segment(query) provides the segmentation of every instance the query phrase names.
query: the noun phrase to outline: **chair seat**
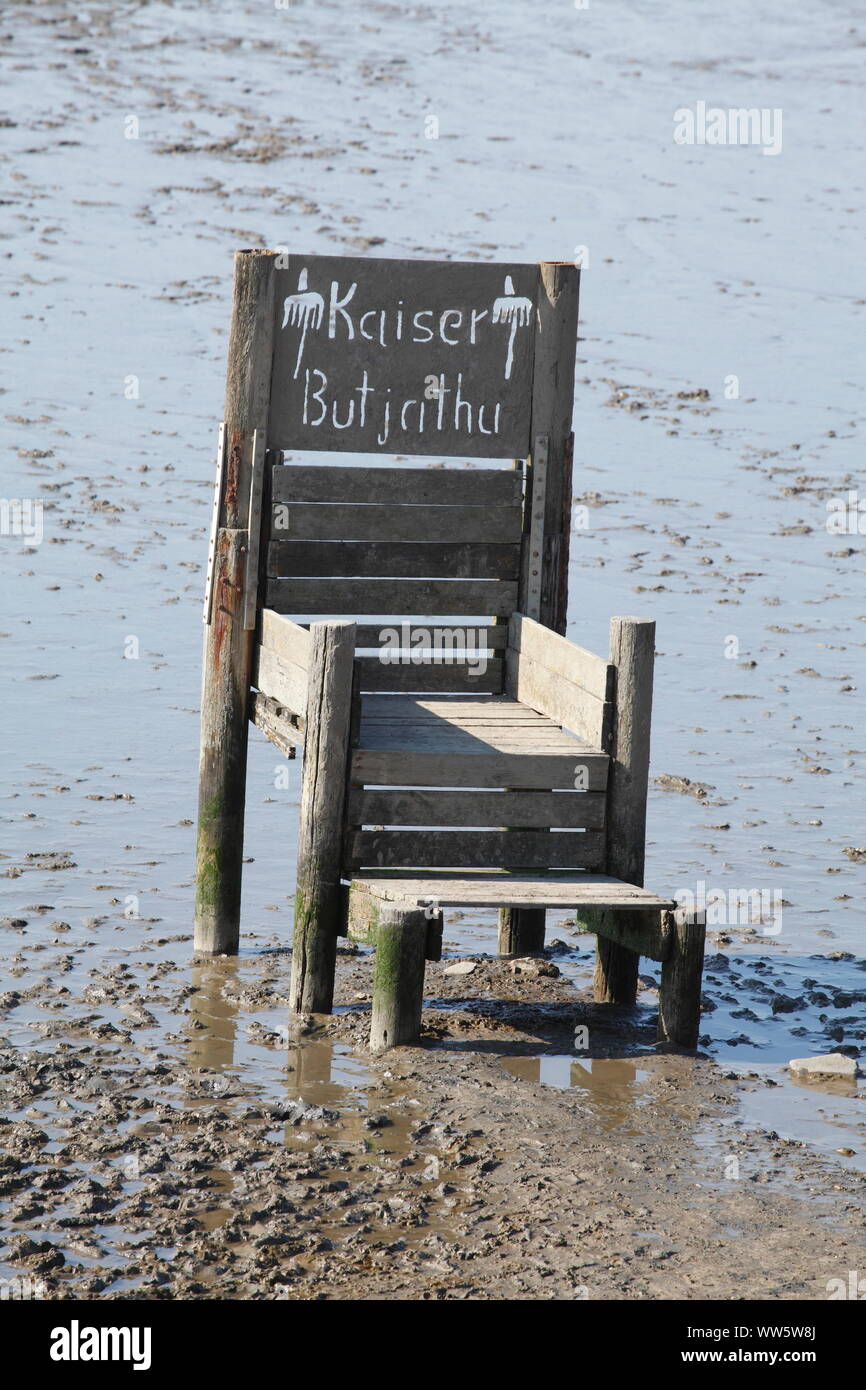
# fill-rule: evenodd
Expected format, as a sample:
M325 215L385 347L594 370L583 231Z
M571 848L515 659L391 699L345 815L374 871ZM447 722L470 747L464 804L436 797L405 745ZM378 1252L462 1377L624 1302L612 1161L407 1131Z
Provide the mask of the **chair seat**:
M433 902L440 908L462 906L498 908L513 906L566 910L580 909L673 910L677 905L674 900L661 897L643 888L606 875L580 872L531 874L502 871L467 872L458 876L451 872L419 876L411 871L379 873L367 871L351 878L352 889L382 900L423 907Z
M352 753L352 781L357 785L574 789L577 767L583 768L581 786L588 791L604 790L607 777L608 755L528 706L506 696L371 694L361 696L361 716L358 741Z
M553 720L510 697L501 695L438 695L362 694L359 748L365 750L425 749L469 756L500 752L543 751L568 755L586 752L604 756L601 751L560 727Z

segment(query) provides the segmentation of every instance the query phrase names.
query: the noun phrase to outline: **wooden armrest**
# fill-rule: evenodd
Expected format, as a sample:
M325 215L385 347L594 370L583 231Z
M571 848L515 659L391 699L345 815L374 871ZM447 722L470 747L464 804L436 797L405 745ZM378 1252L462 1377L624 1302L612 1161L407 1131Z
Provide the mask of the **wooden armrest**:
M509 622L509 634L506 652L506 691L513 698L537 710L605 752L610 750L614 715L615 667L608 661L590 652L522 614L514 613Z

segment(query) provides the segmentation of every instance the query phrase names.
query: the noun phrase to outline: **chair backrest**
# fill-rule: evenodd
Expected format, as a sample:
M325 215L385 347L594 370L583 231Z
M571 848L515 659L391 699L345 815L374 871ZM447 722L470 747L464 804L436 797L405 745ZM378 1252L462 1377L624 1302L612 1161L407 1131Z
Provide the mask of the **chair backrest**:
M525 535L522 468L444 468L356 467L274 463L271 474L271 522L267 552L265 607L298 620L337 615L358 621L358 650L371 653L359 659L360 689L375 691L502 692L505 623L518 606L518 589Z
M354 666L354 714L342 869L552 869L602 869L608 761L602 727L610 714L608 665L515 614L527 537L522 469L355 467L274 463L270 472L270 528L267 542L265 595L254 678L260 692L304 721L310 636L303 623L333 615L357 621Z

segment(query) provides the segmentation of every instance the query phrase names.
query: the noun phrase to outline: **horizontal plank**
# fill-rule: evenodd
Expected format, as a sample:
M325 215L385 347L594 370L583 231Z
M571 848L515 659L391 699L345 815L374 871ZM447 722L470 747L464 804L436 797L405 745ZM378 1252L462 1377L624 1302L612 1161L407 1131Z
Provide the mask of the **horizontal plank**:
M529 754L535 751L557 751L577 757L585 752L597 752L592 746L568 733L549 720L484 723L480 721L462 725L456 719L414 723L403 721L368 721L361 718L359 747L387 749L420 749L462 752L468 756L498 750L519 751Z
M486 691L499 693L502 687L503 664L500 658L484 658L484 669L479 671L477 662L421 663L386 663L375 657L356 657L355 662L359 690L364 691Z
M614 696L615 667L606 660L564 638L552 630L521 614L514 613L509 623L509 647L540 664L553 673L580 687L601 701L612 700Z
M351 863L360 866L399 867L455 867L574 868L599 869L603 867L605 847L603 834L595 831L558 832L521 830L503 832L478 830L444 831L360 831L351 832L348 838L348 857Z
M263 694L267 695L293 714L306 716L308 679L306 670L292 662L284 660L269 648L259 645L254 652L252 683Z
M422 723L437 726L443 722L452 723L459 727L473 722L492 723L521 723L550 724L545 716L504 696L484 695L470 698L464 694L440 695L414 695L394 693L369 693L364 696L362 703L362 716L365 721L380 722Z
M344 580L320 579L269 579L266 590L266 605L280 613L298 613L420 615L473 615L496 616L509 613L516 602L517 584L491 580L424 580L366 579Z
M601 829L604 823L605 797L602 793L524 791L520 792L502 791L497 792L414 790L361 790L354 787L350 792L348 807L348 824L352 826L404 825L417 826L442 826L585 829Z
M522 531L522 508L518 506L394 506L383 504L357 504L275 503L272 508L271 540L374 541L383 542L454 542L519 543Z
M361 722L358 747L365 750L420 752L439 752L470 757L497 752L528 756L538 753L554 753L573 757L576 761L584 745L576 745L571 737L550 724L540 726L475 724L466 727L394 724L380 723L373 725Z
M324 576L343 577L352 576L421 578L426 577L518 580L520 564L520 546L479 542L448 543L280 540L272 540L268 548L268 577Z
M647 914L626 909L606 910L586 906L577 910L577 926L585 931L600 935L640 955L656 960L665 960L669 954L673 931L667 913L654 914L647 922Z
M462 719L453 716L452 727L482 738L494 737L506 729L533 727L540 734L553 728L559 741L563 732L540 713L537 721L526 719L486 719L480 714L468 714ZM401 730L405 733L410 730L435 730L442 727L442 720L432 716L428 719L405 719L387 714L362 714L361 727L370 731L371 738L367 745L361 738L361 745L371 748L386 746L396 748L396 744L376 745L372 735L388 729L395 733ZM368 699L375 692L365 691L362 699ZM439 692L418 691L417 694L439 694ZM414 745L411 737L408 746ZM530 714L534 714L536 710L530 710ZM571 734L566 734L566 739L570 738Z
M401 625L396 628L398 637L394 638L395 626L382 624L357 624L356 637L357 649L378 648L387 645L399 650L410 650L417 647L424 649L423 644L429 642L441 650L465 650L469 651L504 650L507 645L508 629L506 622L493 626L481 624L469 625L427 626L416 623L406 623L405 628Z
M265 608L261 610L260 643L275 652L280 658L290 661L304 669L308 668L311 649L311 639L309 631L285 616L277 613L273 609Z
M584 906L606 909L642 910L651 920L653 913L675 908L673 900L660 897L645 889L603 874L583 873L536 875L503 872L466 873L458 877L445 873L420 876L412 874L394 874L353 876L352 891L363 892L385 901L409 900L421 905L435 903L441 908L467 906L472 907L533 906L567 911Z
M586 791L604 791L607 780L608 760L606 755L594 753L567 756L560 753L537 753L489 752L468 756L465 752L449 753L430 751L355 749L351 762L351 781L356 785L379 786L467 787L480 789L498 787L544 789L574 789L577 766L586 769Z
M498 469L371 467L326 466L284 464L273 466L272 497L275 502L309 501L323 503L357 502L361 503L474 505L487 506L519 504L522 496L522 471L513 467Z
M505 692L511 697L529 706L598 747L603 749L607 745L612 727L613 705L611 701L602 701L579 686L530 659L523 653L518 654L509 648L506 654Z
M284 709L278 702L260 692L252 691L250 696L249 715L250 721L277 747L289 758L295 758L297 748L303 748L304 740L304 720Z

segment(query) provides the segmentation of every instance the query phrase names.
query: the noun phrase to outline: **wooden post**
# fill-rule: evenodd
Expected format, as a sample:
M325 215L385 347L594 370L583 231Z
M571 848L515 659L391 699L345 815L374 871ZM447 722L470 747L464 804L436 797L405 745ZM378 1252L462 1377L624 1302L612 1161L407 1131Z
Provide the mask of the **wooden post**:
M546 453L541 603L538 621L565 636L566 631L569 542L571 525L574 377L578 326L579 270L572 262L542 262L539 267L540 277L532 393L531 439L533 451L538 437L547 438ZM534 954L544 949L545 911L510 907L499 911L499 954ZM529 577L525 545L520 588L520 609L525 613ZM533 498L526 499L531 510ZM534 469L530 474L534 486Z
M245 251L236 253L233 306L228 352L226 399L224 412L226 460L222 497L218 498L216 544L212 575L212 602L204 639L196 877L195 950L204 954L236 953L239 939L249 692L254 633L244 628L244 598L253 440L256 429L263 439L268 417L274 325L274 253Z
M498 952L500 956L526 956L539 954L544 950L546 913L544 909L508 907L499 911Z
M579 269L570 262L541 262L532 395L531 441L546 435L547 445L544 545L540 622L565 636L567 616L567 577L571 520L571 477L573 450L572 422L578 321Z
M699 1033L702 977L706 930L706 915L704 911L690 912L680 910L667 914L667 920L672 929L669 953L662 965L659 1004L658 1039L684 1048L694 1049L697 1045Z
M655 636L655 622L646 619L612 618L610 628L610 661L616 668L616 698L606 811L606 873L627 882L643 887ZM596 1001L631 1005L636 1001L639 958L635 952L599 934L594 984Z
M381 1051L393 1046L416 1043L420 1034L428 921L424 908L410 909L383 903L378 909L375 933L375 954L370 1046L373 1051Z
M300 819L290 1007L293 1012L328 1013L332 1009L337 940L344 910L345 895L341 887L346 788L349 767L352 696L356 627L352 621L328 621L312 623Z

